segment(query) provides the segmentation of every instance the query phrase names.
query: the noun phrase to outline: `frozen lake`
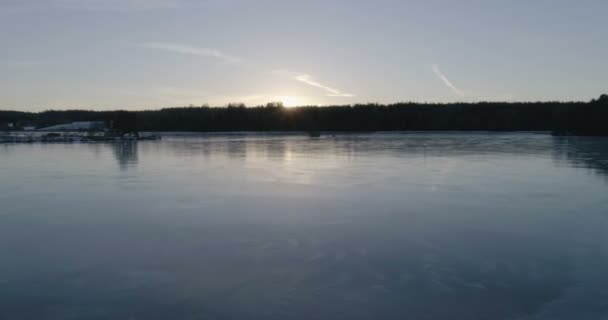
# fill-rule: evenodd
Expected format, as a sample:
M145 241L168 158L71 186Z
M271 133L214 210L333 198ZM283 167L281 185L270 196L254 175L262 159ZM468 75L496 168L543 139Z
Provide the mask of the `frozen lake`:
M262 134L167 134L162 141L108 144L0 144L0 319L479 319L531 320L608 319L608 138L563 138L544 134L440 133L379 134L326 136L316 139L300 135Z

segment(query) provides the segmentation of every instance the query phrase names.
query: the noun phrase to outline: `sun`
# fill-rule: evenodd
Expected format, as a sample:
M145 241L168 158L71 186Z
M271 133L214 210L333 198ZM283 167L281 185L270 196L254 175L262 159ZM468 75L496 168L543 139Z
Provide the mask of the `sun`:
M276 101L282 102L284 106L289 108L306 105L306 100L304 97L298 96L291 96L288 95L284 96L277 96L275 97Z

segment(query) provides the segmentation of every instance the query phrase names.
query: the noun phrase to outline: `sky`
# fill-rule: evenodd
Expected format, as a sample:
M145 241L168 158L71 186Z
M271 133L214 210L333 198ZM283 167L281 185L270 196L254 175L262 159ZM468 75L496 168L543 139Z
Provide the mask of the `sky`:
M217 106L240 102L251 106L279 100L288 105L336 105L360 103L487 101L586 101L608 92L608 18L608 1L604 0L399 0L306 0L0 0L0 109L32 111L75 108L96 110L123 109L131 110L207 104Z

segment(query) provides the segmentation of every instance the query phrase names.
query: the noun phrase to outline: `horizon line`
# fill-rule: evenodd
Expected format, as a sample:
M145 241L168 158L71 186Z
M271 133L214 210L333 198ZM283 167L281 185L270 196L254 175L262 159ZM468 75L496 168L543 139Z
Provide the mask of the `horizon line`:
M590 100L516 100L509 101L493 100L439 102L441 101L400 101L387 103L371 102L362 102L347 104L309 104L294 106L285 106L281 101L271 101L264 104L249 105L239 102L228 103L221 105L211 105L207 104L195 105L194 104L178 106L156 107L143 107L134 109L124 108L116 108L94 107L91 109L83 107L51 108L42 109L37 111L29 110L20 110L0 108L0 112L36 113L51 112L74 111L100 112L123 111L133 112L156 111L171 109L198 108L215 108L220 109L232 107L257 108L272 107L281 107L285 109L312 108L343 107L369 106L373 105L378 106L384 106L388 107L398 105L467 105L490 104L541 104L552 103L569 104L590 103L596 100L595 98Z

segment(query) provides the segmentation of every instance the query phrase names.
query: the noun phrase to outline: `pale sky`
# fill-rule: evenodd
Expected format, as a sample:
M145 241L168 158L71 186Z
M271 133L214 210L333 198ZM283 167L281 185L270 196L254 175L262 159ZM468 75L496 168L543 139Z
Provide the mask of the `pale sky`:
M287 104L348 104L362 102L432 101L437 102L493 100L509 101L550 100L588 100L608 92L608 0L436 0L377 0L373 1L313 0L0 0L0 109L37 111L51 108L118 109L154 109L163 107L241 102L252 105L281 100Z

